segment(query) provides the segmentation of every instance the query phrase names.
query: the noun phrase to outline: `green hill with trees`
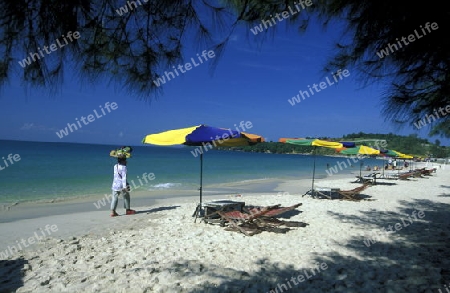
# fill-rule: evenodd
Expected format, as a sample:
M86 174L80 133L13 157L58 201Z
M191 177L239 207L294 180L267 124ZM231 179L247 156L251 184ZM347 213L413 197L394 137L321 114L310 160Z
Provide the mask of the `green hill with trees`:
M433 144L426 139L420 138L414 134L403 136L390 133L388 134L377 134L360 132L345 135L340 138L321 137L320 139L335 141L352 141L358 144L389 149L394 150L417 157L428 158L428 157L437 158L445 158L450 157L450 147L442 146L437 138ZM252 152L258 152L284 154L312 154L313 147L300 146L291 144L271 141L257 144L252 146L236 147L218 147L218 149L225 150L230 150ZM335 149L321 148L316 148L316 153L320 155L336 155Z

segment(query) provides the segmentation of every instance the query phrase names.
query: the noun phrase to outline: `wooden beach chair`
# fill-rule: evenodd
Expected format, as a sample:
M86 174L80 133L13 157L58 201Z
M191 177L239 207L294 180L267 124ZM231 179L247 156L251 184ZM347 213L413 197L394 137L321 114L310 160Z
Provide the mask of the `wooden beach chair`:
M358 201L362 199L357 196L362 192L362 191L368 188L371 184L369 183L364 183L364 184L356 188L349 190L342 190L338 191L338 194L341 195L341 199L343 200Z
M264 230L267 230L274 227L284 226L289 227L304 227L308 225L308 224L302 222L296 221L288 221L275 218L284 214L297 208L303 204L299 203L291 206L285 207L280 207L274 208L269 210L269 212L256 219L255 218L255 222L258 226ZM250 206L245 208L244 208L248 213L252 214L260 211L262 207L254 207Z
M373 172L373 173L363 176L356 176L357 180L353 182L356 183L367 183L376 184L376 182L377 176L381 173L377 172Z
M401 180L409 180L410 177L416 177L414 178L422 177L421 172L422 171L412 171L410 172L401 173L397 175L396 174L396 179Z
M431 169L421 168L420 169L416 169L412 171L404 173L411 173L413 177L420 178L424 178L424 176L432 176L432 173L435 172L436 172L436 168Z
M308 224L296 221L284 221L274 218L294 209L303 204L302 203L287 207L281 207L278 205L263 207L247 207L243 209L247 212L232 211L226 212L219 211L217 212L225 221L229 226L227 230L238 231L248 236L252 236L263 231L282 233L285 233L291 229L287 228L281 228L278 226L293 227L306 227Z
M230 212L216 211L225 221L227 223L231 226L231 230L235 231L239 231L248 236L252 236L262 232L256 224L254 220L262 216L270 211L270 207L265 207L259 211L252 214L244 213L237 211L228 211Z
M435 173L437 169L436 168L428 169L423 168L421 171L421 174L427 176L432 176L432 173Z
M424 175L423 172L424 171L412 171L408 173L411 173L412 176L410 177L419 178L426 178L422 175Z
M314 187L314 189L308 191L304 194L301 196L309 195L313 198L330 199L332 199L334 194L340 190L339 188L319 187Z
M236 201L228 200L214 200L216 201L206 202L201 205L204 209L204 214L203 221L210 224L219 223L222 225L224 220L219 216L218 211L226 212L235 210L243 212L243 206L245 206L245 202Z
M280 205L272 206L267 213L266 213L261 217L275 217L285 213L289 211L291 211L302 205L302 203L300 203L287 207L280 207ZM250 214L258 213L259 212L266 207L250 206L246 206L248 207L244 207L244 210Z

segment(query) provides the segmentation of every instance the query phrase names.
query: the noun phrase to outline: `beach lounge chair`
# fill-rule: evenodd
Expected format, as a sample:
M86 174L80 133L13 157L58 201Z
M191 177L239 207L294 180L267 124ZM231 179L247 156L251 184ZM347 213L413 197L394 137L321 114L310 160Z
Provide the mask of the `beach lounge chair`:
M204 209L204 214L203 221L206 223L223 223L223 219L218 215L217 211L222 211L224 212L236 210L242 212L244 205L245 207L245 202L236 201L228 200L214 200L216 201L206 202L201 205Z
M414 177L424 177L421 175L428 176L432 176L432 173L435 172L436 172L436 168L431 169L421 168L420 169L416 169L408 173L412 173Z
M275 217L295 209L301 205L301 203L286 207L281 207L278 205L263 207L248 207L244 208L245 212L235 211L224 212L222 211L216 211L225 221L229 225L227 230L238 231L248 236L252 236L263 231L282 233L285 233L291 229L287 228L279 228L280 226L291 227L306 227L308 224L296 221L283 221L275 218Z
M256 219L260 217L269 212L271 207L265 207L257 212L251 214L247 213L243 213L239 211L230 211L226 212L222 211L216 211L230 226L231 230L239 231L248 236L252 236L261 232L262 232L254 221Z
M410 177L416 177L414 178L422 177L421 172L422 171L411 171L409 172L401 173L397 175L396 174L396 179L401 180L409 180Z
M411 173L412 177L417 178L426 178L423 176L423 174L424 176L423 171L410 171L409 173ZM409 172L405 172L407 173Z
M268 230L268 229L281 226L292 227L304 227L308 225L308 224L302 222L294 221L288 221L277 219L276 217L280 216L285 213L294 210L303 204L299 203L291 206L285 207L280 207L274 208L269 210L269 212L254 220L258 226L264 230ZM261 207L254 207L250 206L245 208L243 208L251 214L259 212L261 209Z
M437 169L436 168L428 169L422 168L424 169L420 170L422 175L428 176L432 176L432 173L435 173Z
M373 172L373 173L363 176L356 176L357 180L353 182L356 183L367 183L376 184L376 182L377 176L381 173L377 172Z
M364 184L356 188L349 190L339 190L338 193L343 198L340 198L344 200L357 201L361 200L361 198L356 197L364 190L368 188L371 184L369 183L364 183Z
M334 194L340 190L339 188L319 187L315 187L315 188L308 191L302 196L309 195L314 198L321 198L332 199Z
M274 206L271 207L269 211L262 216L263 217L275 217L287 212L293 210L302 205L302 203L300 203L287 207L280 207L280 205ZM246 206L248 207L244 207L244 210L250 214L252 214L260 212L265 207L250 206Z

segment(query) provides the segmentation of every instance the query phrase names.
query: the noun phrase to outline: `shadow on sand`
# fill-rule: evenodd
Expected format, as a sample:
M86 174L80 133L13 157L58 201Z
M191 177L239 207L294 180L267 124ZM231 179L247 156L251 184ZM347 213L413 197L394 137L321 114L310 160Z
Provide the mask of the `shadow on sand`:
M162 207L154 208L146 210L136 210L136 214L151 213L153 213L163 211L171 210L181 207L179 206L171 206L167 207Z
M12 260L0 260L0 292L2 293L11 292L15 292L19 288L23 286L23 282L22 277L24 274L24 270L29 269L25 266L28 266L28 261L22 258Z
M391 182L376 181L375 185L374 183L375 187L377 185L386 186L390 186L397 185L397 183Z
M167 274L178 281L165 287L156 281L149 284L142 292L182 292L186 293L251 292L273 293L290 292L426 292L439 292L450 280L450 224L449 219L450 205L426 200L400 201L401 208L395 212L372 210L361 211L361 215L347 215L331 211L327 213L342 222L365 227L367 235L355 235L346 242L338 242L333 239L338 237L330 234L329 238L311 239L311 242L336 243L340 246L326 246L325 252L321 250L316 252L313 245L306 247L296 247L295 239L292 243L292 254L313 254L314 263L318 264L315 269L304 264L288 265L258 257L258 253L250 249L248 257L252 259L258 269L247 273L244 268L225 266L217 266L206 263L201 259L184 259L164 264L155 262L151 265L133 267L133 273L144 272L143 278L157 278ZM27 259L6 260L0 262L0 292L13 292L22 286L22 271L27 265ZM385 229L402 222L400 229L384 237L367 241L373 232ZM152 212L173 209L177 207L164 207L140 212ZM422 211L424 216L415 220L412 215L418 215L418 211ZM260 236L256 235L252 239L258 243ZM231 253L230 258L237 257ZM247 249L238 247L235 249Z
M450 224L449 219L450 205L425 200L401 201L402 207L399 212L386 212L375 210L364 211L362 217L346 215L329 211L331 215L342 221L356 225L363 225L368 228L367 235L356 235L346 243L340 243L342 249L315 256L315 261L320 264L325 263L328 269L318 271L313 275L310 267L304 267L298 263L300 269L275 263L253 256L260 269L251 273L236 269L216 267L189 261L174 263L171 269L182 266L185 276L180 276L180 282L187 281L190 275L201 274L213 282L194 287L185 292L266 292L270 293L291 292L439 292L438 288L444 290L444 284L448 284L450 279ZM365 243L369 233L402 223L402 219L414 228L404 225L387 238ZM423 211L424 217L414 220L412 215L414 211ZM296 253L311 253L309 247L299 247ZM339 251L351 250L356 257ZM303 282L299 282L301 274L304 278ZM296 284L291 280L297 278ZM329 238L320 241L331 241ZM407 221L409 216L413 222Z

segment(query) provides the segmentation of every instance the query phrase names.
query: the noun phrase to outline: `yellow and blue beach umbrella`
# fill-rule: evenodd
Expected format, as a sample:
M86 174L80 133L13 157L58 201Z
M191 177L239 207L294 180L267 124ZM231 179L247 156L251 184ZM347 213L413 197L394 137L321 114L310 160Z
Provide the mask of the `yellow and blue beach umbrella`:
M205 150L200 149L200 202L195 212L196 219L202 207L202 189L203 167L203 152L215 147L226 146L243 146L256 144L265 141L262 136L257 135L230 129L214 127L203 125L199 125L185 128L170 130L145 136L142 142L145 144L150 144L164 146L179 145L196 146Z
M146 144L151 144L164 146L175 145L202 146L209 144L214 144L214 146L242 146L256 144L265 140L262 136L257 135L230 129L213 127L204 125L202 125L184 128L171 130L170 130L159 133L147 135L142 142Z

